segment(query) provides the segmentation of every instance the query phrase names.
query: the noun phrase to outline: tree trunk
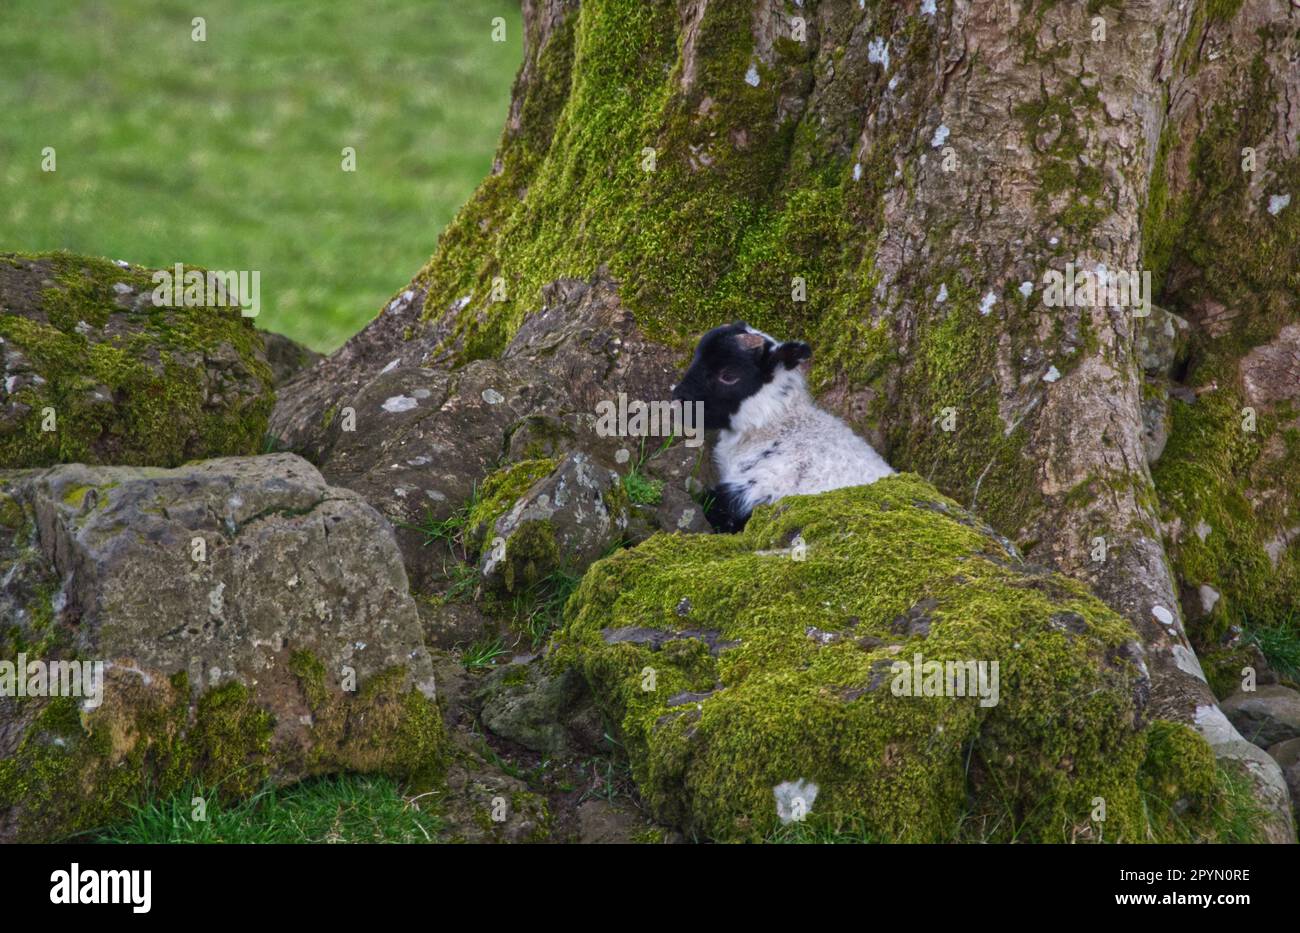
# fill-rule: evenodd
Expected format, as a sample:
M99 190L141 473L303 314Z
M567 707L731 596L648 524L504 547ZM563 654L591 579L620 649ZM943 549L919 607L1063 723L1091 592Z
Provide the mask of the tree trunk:
M1269 197L1296 191L1300 84L1300 11L1293 0L1119 0L1084 3L940 0L589 2L524 0L526 51L494 170L441 238L436 255L368 329L285 392L274 421L285 442L311 450L322 418L398 354L445 366L496 355L533 309L543 284L609 267L624 302L650 336L684 351L700 331L733 318L815 346L814 388L878 445L896 468L919 473L1014 539L1029 558L1088 581L1143 637L1150 680L1149 715L1196 724L1222 759L1242 766L1273 815L1271 838L1293 835L1278 766L1238 734L1220 711L1181 619L1185 596L1209 584L1222 599L1193 632L1202 651L1216 647L1234 616L1297 603L1296 379L1286 382L1289 325L1295 329L1299 203L1268 213ZM1178 368L1144 367L1138 333L1149 323L1130 306L1048 306L1045 273L1075 270L1152 270L1161 303L1187 317L1190 333ZM1240 453L1236 408L1259 408L1251 453ZM1171 430L1153 482L1149 433ZM1236 169L1246 145L1264 154L1254 175ZM1201 447L1207 429L1233 453ZM1220 504L1235 496L1242 508L1218 520ZM1240 569L1235 553L1253 555L1255 574ZM1190 538L1198 520L1211 525L1208 537Z

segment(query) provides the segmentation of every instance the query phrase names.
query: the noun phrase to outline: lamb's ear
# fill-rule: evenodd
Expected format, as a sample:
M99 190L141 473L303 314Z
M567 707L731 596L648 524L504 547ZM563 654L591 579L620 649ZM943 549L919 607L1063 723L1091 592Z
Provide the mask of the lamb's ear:
M761 334L746 331L736 335L735 340L740 347L747 352L752 352L765 346L766 341Z
M811 358L812 350L808 344L800 341L788 341L777 347L773 352L773 356L776 361L784 364L787 369L793 369Z

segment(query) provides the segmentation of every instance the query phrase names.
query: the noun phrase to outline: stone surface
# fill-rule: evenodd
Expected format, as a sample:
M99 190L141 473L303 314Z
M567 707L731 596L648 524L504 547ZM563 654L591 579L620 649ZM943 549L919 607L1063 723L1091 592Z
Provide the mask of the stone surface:
M566 505L553 518L569 568L578 572L628 529L627 509L620 505L610 512L593 501L590 508L566 493L576 483L606 492L616 489L619 478L637 467L662 486L661 501L638 508L640 538L656 530L708 530L686 489L689 476L701 472L700 447L659 449L663 439L599 435L595 410L600 402L667 400L680 360L677 352L647 339L619 300L617 288L605 274L588 281L560 280L544 289L540 306L530 314L497 359L479 359L453 370L439 368L443 360L425 341L397 342L389 332L402 307L385 313L345 348L294 379L281 390L271 427L279 440L317 461L328 482L356 490L394 523L413 588L421 592L441 589L456 561L480 561L488 577L495 578L499 563L475 548L451 552L417 528L448 520L465 507L486 477L505 466L538 458L562 459L557 476L524 507L529 517L555 511L539 498L564 493Z
M560 756L593 751L603 734L602 719L592 705L585 684L575 670L551 670L542 660L529 663L512 663L492 672L479 689L478 696L482 703L480 717L484 726L495 734L536 752L551 756Z
M1300 736L1300 692L1279 684L1261 685L1253 692L1238 692L1223 701L1222 708L1227 717L1246 739L1263 748Z
M440 771L442 728L434 707L433 670L391 528L356 493L327 485L314 467L292 454L204 461L175 469L69 466L4 474L0 487L5 537L18 543L0 552L0 600L16 610L0 637L0 658L18 654L104 662L105 686L103 704L83 711L75 734L42 726L36 717L64 705L0 700L0 765L34 781L16 798L0 793L0 834L40 835L118 813L137 791L166 789L175 778L243 772L238 786L251 790L263 778L283 782L328 770L381 771L424 780ZM97 786L126 761L135 762L134 780L111 794ZM214 749L212 731L227 736Z
M314 365L322 359L321 354L306 347L283 335L267 331L261 331L266 361L271 368L274 386L281 385L302 371Z
M1268 754L1276 761L1281 769L1290 793L1293 809L1300 810L1300 738L1294 738L1275 744L1267 749Z
M550 475L532 485L495 524L481 558L481 575L512 592L522 590L555 569L570 568L580 571L618 544L628 524L626 497L616 471L597 465L582 451L567 454Z
M634 809L622 804L600 799L584 801L577 809L579 828L577 841L584 844L624 844L637 841L637 836L647 832L646 822Z

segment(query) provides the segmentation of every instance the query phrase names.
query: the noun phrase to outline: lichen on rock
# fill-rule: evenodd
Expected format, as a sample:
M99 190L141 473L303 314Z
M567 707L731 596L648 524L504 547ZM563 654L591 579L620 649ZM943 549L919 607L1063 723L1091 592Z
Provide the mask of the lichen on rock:
M100 703L64 695L49 697L0 696L0 839L49 840L118 820L147 795L166 795L192 780L234 796L248 795L267 781L283 783L330 771L382 772L425 786L438 782L446 766L445 738L430 660L391 527L353 492L327 486L315 468L292 454L204 461L176 469L71 465L1 474L0 607L18 607L0 631L0 660L101 662L103 679Z

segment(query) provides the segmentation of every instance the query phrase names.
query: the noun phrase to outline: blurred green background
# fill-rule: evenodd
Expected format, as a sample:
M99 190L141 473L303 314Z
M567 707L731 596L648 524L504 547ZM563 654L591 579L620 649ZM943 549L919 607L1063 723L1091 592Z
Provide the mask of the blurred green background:
M518 0L201 0L0 0L0 251L34 251L61 248L158 267L181 261L220 270L260 270L262 311L256 323L327 352L361 328L431 255L438 234L489 170L523 48ZM57 172L41 172L41 152L48 145L56 150ZM356 173L341 170L343 146L357 149ZM190 39L195 15L206 18L206 43ZM493 17L506 20L506 42L492 42Z

